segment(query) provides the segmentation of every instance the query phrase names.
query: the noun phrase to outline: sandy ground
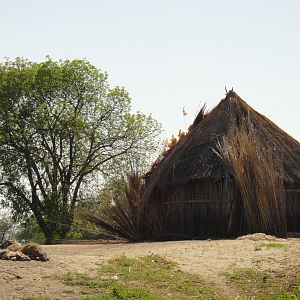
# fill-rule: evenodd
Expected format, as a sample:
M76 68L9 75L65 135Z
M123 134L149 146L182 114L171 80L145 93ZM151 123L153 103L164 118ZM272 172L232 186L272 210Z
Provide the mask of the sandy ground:
M263 247L258 251L259 246L267 241L262 239L255 241L248 238L240 240L220 240L160 242L131 244L122 243L87 245L53 245L44 247L51 260L45 263L34 261L27 262L5 261L0 261L1 274L0 283L0 299L6 300L11 299L21 299L26 296L35 295L48 296L52 299L81 299L80 288L65 285L56 277L69 271L86 272L92 272L101 264L109 259L123 254L132 257L146 256L153 253L177 262L182 270L197 273L218 290L233 299L237 298L237 292L229 285L223 273L235 268L252 267L259 270L278 271L284 270L286 274L300 272L300 239L292 238L285 240L278 239L274 242L283 243L288 247L269 249Z

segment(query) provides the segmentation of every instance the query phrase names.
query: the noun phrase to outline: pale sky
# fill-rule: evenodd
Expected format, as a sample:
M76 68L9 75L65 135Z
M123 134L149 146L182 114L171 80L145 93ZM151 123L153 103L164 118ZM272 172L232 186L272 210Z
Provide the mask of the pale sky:
M252 0L201 1L183 0L179 1L173 0L86 0L82 1L70 0L0 0L1 7L0 24L0 59L22 57L37 61L44 60L46 55L50 55L53 59L64 59L85 58L98 68L108 72L111 86L119 85L124 86L132 98L133 109L152 115L161 123L165 131L164 136L170 137L172 133L177 133L179 128L185 129L192 121L201 105L206 101L208 108L214 107L225 95L225 87L233 89L255 109L268 117L296 139L300 140L300 9L300 1ZM189 115L185 119L181 111L184 106Z

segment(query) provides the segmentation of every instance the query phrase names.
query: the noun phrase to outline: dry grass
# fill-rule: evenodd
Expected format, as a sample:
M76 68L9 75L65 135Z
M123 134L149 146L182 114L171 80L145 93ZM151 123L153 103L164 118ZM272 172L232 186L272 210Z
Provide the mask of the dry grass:
M140 174L136 172L134 172L127 176L127 183L126 183L123 191L121 191L121 195L116 195L114 196L106 202L101 204L99 211L94 213L88 212L83 213L82 217L86 220L94 224L101 229L108 235L134 242L141 240L142 212L141 207L142 197L144 186L144 181Z
M220 151L223 156L231 168L240 191L246 221L249 232L260 232L271 233L281 237L286 237L287 233L285 205L285 198L283 180L280 174L282 174L281 167L274 157L271 151L263 147L258 137L259 135L253 131L247 132L244 126L231 132L228 136L223 138L224 145Z

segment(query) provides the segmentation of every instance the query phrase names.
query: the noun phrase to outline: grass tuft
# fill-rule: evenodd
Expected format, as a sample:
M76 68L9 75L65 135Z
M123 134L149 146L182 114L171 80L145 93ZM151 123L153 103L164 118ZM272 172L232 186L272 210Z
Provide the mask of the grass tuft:
M124 256L119 257L109 261L107 265L103 265L99 270L98 274L93 276L84 274L67 273L64 277L65 284L85 287L87 291L86 300L121 299L147 299L151 300L178 299L189 299L193 298L200 299L223 299L215 292L209 288L199 276L186 273L179 270L177 264L169 261L157 255L151 255L139 259L135 259Z
M259 246L259 247L263 247L269 249L282 249L287 248L287 245L282 243L279 243L273 242L271 243L264 243Z
M289 300L296 299L300 299L300 274L292 279L288 280L285 274L280 272L264 272L249 268L242 269L235 269L233 272L225 274L229 281L240 289L242 294L248 299L250 297L254 299L269 300L282 299Z

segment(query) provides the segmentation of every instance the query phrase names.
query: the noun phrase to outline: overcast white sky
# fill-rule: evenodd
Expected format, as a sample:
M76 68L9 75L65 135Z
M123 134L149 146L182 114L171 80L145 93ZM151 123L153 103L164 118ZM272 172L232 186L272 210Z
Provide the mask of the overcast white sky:
M83 1L69 0L0 0L1 7L0 26L0 59L7 57L13 59L18 56L40 61L48 55L55 59L85 58L101 70L108 72L111 85L120 85L125 87L132 97L133 109L152 115L162 123L166 136L177 133L179 128L188 127L202 103L206 102L209 109L215 106L225 95L224 87L232 88L254 108L267 116L295 138L300 140L300 91L300 1L253 0L249 1L235 0L218 1L184 0L125 0L87 0ZM188 115L185 120L182 115L182 107L186 107Z

